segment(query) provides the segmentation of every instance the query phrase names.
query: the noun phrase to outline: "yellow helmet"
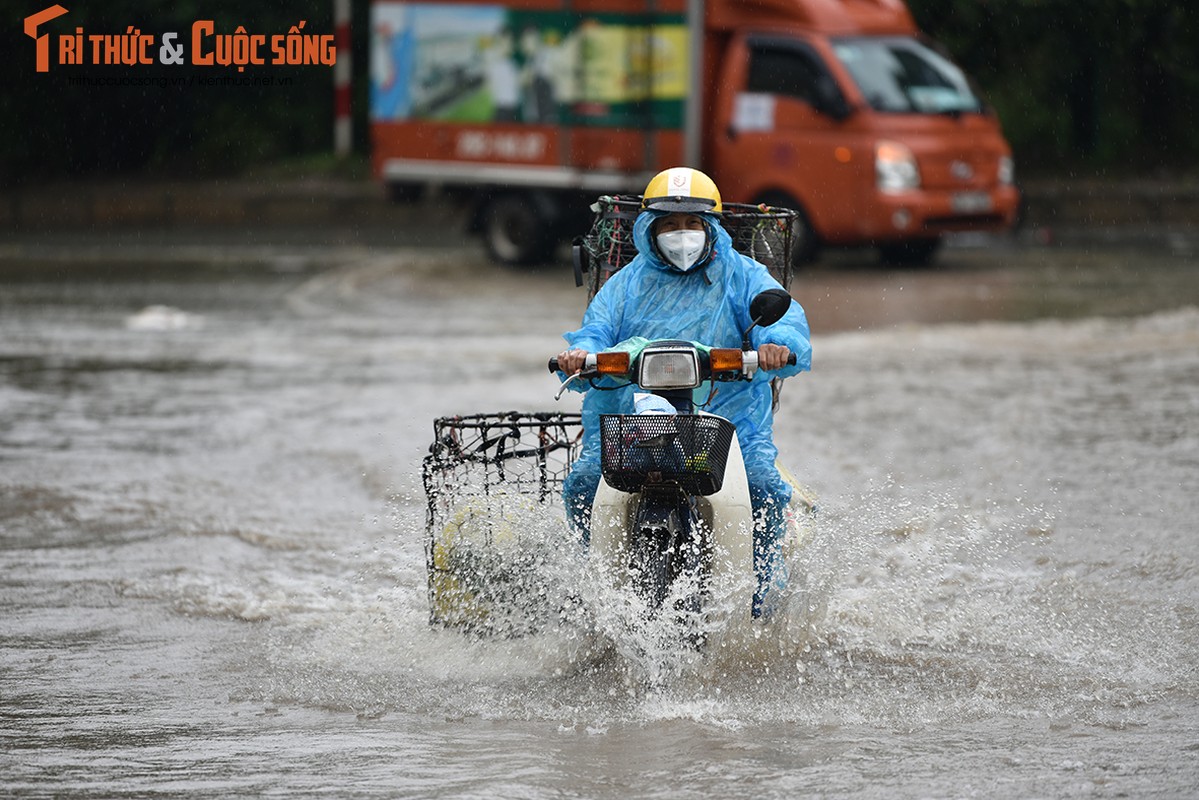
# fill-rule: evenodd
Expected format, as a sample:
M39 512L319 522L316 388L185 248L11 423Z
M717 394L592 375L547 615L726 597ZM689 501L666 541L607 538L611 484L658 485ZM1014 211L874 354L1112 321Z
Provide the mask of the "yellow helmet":
M642 209L668 211L669 212L700 213L707 212L720 213L722 209L720 193L712 179L699 170L685 167L676 167L664 170L653 177L643 193Z

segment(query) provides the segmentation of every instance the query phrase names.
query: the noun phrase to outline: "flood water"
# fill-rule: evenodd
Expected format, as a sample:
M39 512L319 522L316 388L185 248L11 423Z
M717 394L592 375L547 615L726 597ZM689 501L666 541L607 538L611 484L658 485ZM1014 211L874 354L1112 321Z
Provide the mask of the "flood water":
M353 243L178 243L168 239L111 244L29 240L0 246L0 764L7 796L377 796L421 798L1004 797L1194 797L1199 779L1199 271L1188 253L1006 247L951 249L934 270L883 272L851 256L800 276L793 287L813 323L814 371L786 384L775 434L786 463L821 496L814 541L794 561L791 600L773 624L755 627L735 655L689 663L664 681L644 681L652 667L605 648L580 624L514 640L477 640L428 626L420 465L437 416L514 409L575 409L543 367L581 315L585 296L563 272L519 273L486 265L474 248L405 248Z

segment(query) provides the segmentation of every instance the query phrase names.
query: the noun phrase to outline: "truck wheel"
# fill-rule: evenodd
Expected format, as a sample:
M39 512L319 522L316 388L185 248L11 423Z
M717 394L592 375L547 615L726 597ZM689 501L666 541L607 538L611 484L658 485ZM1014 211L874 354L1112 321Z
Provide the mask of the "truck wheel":
M801 204L794 198L783 192L766 192L755 202L771 206L795 210L798 215L793 226L791 244L792 264L797 269L818 259L821 247L820 240Z
M492 258L501 263L511 265L525 265L545 262L552 256L556 241L553 223L540 215L531 199L517 194L504 194L490 199L482 212L482 232L486 249Z
M892 266L907 266L911 267L924 266L930 265L942 243L940 238L914 240L880 245L879 250L881 259L884 264Z

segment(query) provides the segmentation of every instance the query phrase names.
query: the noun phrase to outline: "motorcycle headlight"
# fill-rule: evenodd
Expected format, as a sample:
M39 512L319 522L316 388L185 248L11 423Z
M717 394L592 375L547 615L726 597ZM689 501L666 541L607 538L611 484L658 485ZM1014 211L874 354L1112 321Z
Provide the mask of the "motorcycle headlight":
M639 360L638 384L644 389L653 390L686 389L699 386L699 364L697 351L692 347L684 348L650 349L643 351Z

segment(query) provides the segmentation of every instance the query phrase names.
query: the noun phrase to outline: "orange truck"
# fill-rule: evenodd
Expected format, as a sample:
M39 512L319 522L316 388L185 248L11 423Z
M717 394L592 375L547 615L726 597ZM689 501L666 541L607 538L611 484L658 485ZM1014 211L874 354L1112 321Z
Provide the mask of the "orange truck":
M430 186L470 204L470 230L481 235L492 257L507 264L547 260L561 241L588 229L591 203L598 194L638 194L657 170L676 165L697 166L714 178L726 200L797 209L796 260L811 260L822 246L876 246L887 263L923 263L932 259L946 232L1003 230L1014 224L1019 198L1013 182L1013 160L996 117L941 48L921 35L903 0L504 0L500 3L460 0L414 3L374 0L371 23L371 124L373 169L397 199L416 196Z

